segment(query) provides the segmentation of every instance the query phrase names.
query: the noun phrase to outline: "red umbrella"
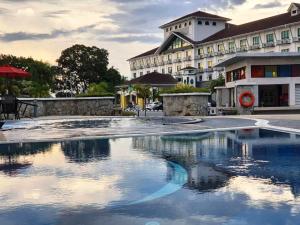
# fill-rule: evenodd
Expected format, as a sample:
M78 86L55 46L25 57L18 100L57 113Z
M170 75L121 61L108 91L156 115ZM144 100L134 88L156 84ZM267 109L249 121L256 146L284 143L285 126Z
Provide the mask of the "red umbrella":
M9 65L5 65L0 67L0 77L9 78L26 78L31 76L31 74L27 72L22 70Z

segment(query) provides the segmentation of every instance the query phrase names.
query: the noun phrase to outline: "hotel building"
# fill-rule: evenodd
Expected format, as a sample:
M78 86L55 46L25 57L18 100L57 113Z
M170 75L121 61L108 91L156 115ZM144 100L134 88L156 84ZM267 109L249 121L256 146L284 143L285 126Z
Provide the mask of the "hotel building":
M225 71L223 67L216 67L214 66L238 53L259 53L282 52L300 52L300 4L292 3L286 13L247 23L239 25L229 23L230 19L200 11L195 12L187 15L163 25L160 27L164 32L164 40L162 44L156 48L129 59L132 79L152 72L156 72L166 74L171 74L181 82L194 86L203 86L206 82L217 78L221 75L225 76Z

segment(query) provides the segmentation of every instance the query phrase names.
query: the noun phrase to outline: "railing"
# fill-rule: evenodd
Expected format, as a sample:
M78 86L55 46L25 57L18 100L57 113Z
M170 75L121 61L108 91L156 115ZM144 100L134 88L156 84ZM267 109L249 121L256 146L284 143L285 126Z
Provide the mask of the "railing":
M250 46L250 50L254 50L259 49L262 47L258 44L256 45L254 45Z
M163 62L162 60L159 64L160 66L164 66L165 64L164 60Z
M198 68L197 72L200 73L204 73L204 68Z
M214 57L214 53L212 52L208 53L204 56L207 57Z
M190 56L188 56L184 58L183 61L191 61L192 59L192 57Z
M293 40L295 42L300 42L300 37L294 37Z
M174 63L178 63L183 61L179 58L175 59L174 58Z
M196 61L198 59L204 59L205 55L204 57L204 54L200 54L202 55L196 55L195 57Z
M144 68L143 65L141 65L137 68L142 69Z
M151 67L150 64L146 64L146 68L150 68Z
M246 46L242 46L244 47L237 48L237 52L246 52L248 50Z
M215 56L223 56L225 53L225 51L217 51L219 52L215 52Z
M167 64L172 64L172 60L170 59L168 59L167 62Z
M218 71L219 72L224 71L224 68L222 67L214 67L213 69L214 71Z
M283 40L278 40L277 42L277 46L278 45L290 44L291 42L291 40L289 39L281 39Z
M211 67L207 68L206 67L205 72L213 72L213 68Z
M232 54L236 52L236 50L234 49L228 49L230 50L226 50L226 54Z
M269 42L267 43L263 43L262 47L263 45L263 48L275 47L275 43L273 42Z

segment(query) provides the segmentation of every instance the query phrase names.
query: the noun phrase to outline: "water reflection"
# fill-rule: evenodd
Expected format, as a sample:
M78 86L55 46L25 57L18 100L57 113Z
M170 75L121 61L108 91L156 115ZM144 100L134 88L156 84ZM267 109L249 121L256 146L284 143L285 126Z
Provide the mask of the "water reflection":
M110 147L109 140L107 139L102 139L98 140L90 140L70 141L62 142L61 145L62 150L67 158L71 161L73 162L82 163L97 160L102 160L106 159L111 156L110 155Z

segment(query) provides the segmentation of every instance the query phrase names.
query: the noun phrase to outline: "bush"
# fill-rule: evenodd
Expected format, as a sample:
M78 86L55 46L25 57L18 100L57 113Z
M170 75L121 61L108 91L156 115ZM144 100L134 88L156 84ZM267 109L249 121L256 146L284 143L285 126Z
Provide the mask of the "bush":
M178 84L175 88L165 89L160 92L161 94L165 94L182 93L190 93L201 92L208 93L210 92L209 89L205 88L196 88L188 85L182 84Z
M136 116L136 113L134 112L122 111L121 116L127 117L126 116L128 117L131 116Z
M106 82L102 82L98 84L96 84L94 83L89 85L89 87L86 93L80 94L76 96L78 97L103 97L114 96L114 94L110 92L109 91L109 87L107 83Z

